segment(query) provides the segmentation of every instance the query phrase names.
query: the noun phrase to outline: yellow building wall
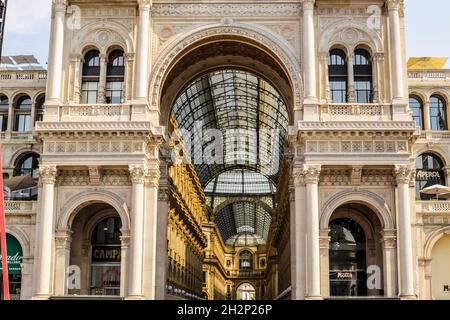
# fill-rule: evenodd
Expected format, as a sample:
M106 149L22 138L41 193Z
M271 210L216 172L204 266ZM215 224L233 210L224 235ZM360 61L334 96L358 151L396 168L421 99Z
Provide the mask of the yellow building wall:
M432 260L431 264L432 272L432 294L434 299L445 300L450 300L450 235L447 235L438 241L432 251Z

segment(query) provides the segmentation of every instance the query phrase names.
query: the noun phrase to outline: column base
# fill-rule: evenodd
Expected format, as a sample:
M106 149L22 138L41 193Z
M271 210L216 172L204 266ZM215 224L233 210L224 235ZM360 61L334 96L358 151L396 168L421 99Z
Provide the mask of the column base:
M400 295L400 300L416 300L419 298L415 295Z
M132 295L125 297L124 300L145 300L144 296L142 295Z
M49 300L50 296L51 295L38 294L34 296L30 299L33 300Z
M307 296L306 295L305 300L309 301L308 300L316 301L323 300L323 297L321 296Z

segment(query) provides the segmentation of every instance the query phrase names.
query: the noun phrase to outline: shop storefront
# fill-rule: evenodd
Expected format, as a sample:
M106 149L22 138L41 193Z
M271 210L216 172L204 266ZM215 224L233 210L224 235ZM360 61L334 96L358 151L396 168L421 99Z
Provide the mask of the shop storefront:
M108 218L99 223L92 234L91 269L91 295L120 295L120 276L121 254L121 245L120 234L121 222L119 218Z
M419 156L416 160L416 196L417 200L429 200L433 198L433 195L424 194L420 192L423 189L435 185L446 185L445 181L444 166L443 161L437 156L433 154L427 153Z
M10 295L12 300L19 300L21 292L22 268L21 263L22 265L23 253L22 248L19 242L14 236L8 234L6 235L7 245L7 255L8 267ZM1 296L0 299L1 301L3 298L3 279L4 278L0 277ZM0 264L0 274L3 274L3 270Z

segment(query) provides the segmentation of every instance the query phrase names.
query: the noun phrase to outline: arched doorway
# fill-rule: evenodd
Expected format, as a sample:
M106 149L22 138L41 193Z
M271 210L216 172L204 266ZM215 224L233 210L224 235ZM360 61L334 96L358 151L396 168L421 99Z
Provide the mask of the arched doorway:
M254 286L252 284L248 283L242 283L237 287L236 292L236 300L242 300L247 301L252 300L256 300L256 290Z
M122 246L122 222L120 216L113 207L105 203L100 202L88 205L80 210L73 220L71 225L72 239L70 249L70 259L69 266L79 268L79 281L72 281L67 289L68 295L122 296L123 280L123 273L122 269L124 252Z
M9 284L10 298L13 300L20 300L21 295L22 275L22 267L23 251L21 246L18 240L12 235L7 233L6 235L7 249L8 272L9 276ZM0 300L3 300L4 295L3 290L3 280L2 276L3 272L2 266L0 264ZM1 258L1 252L0 255Z
M431 280L432 298L439 300L450 300L450 274L449 270L450 262L450 234L446 234L435 244L432 250L431 257Z
M383 260L381 242L381 236L382 226L380 221L376 215L371 209L364 205L363 204L347 204L340 207L332 214L329 224L330 233L329 258L329 281L330 297L382 296L384 293L382 273Z

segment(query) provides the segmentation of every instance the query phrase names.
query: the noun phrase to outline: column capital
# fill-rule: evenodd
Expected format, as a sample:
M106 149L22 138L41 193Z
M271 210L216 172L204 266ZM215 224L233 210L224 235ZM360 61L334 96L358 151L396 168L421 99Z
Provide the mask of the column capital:
M389 11L399 10L403 7L404 1L405 0L387 0L385 1L386 7L387 7Z
M102 52L99 56L100 58L100 62L106 65L108 62L109 56L107 54L103 53Z
M412 176L414 175L416 170L413 166L409 165L396 165L394 171L395 176L397 183L402 184L409 184Z
M304 180L306 184L318 184L320 176L321 170L321 165L303 165L303 169L302 169L304 177Z
M303 11L308 10L314 10L315 2L315 0L303 0Z
M144 184L145 182L145 178L147 174L148 170L148 167L145 165L129 165L129 170L131 179L133 184Z
M52 0L52 6L54 11L57 12L65 12L67 7L67 0Z
M150 9L152 5L152 0L138 0L139 9L142 10L146 10L144 11L150 10Z
M293 171L293 186L296 187L301 187L305 185L305 177L303 168L294 168Z
M61 229L63 230L58 230L56 231L55 240L55 245L57 249L70 249L72 238L73 231L72 231L68 229Z
M384 249L395 249L396 247L397 233L395 229L391 230L387 230L387 229L381 232L382 239L380 241L382 244Z
M42 182L42 183L47 184L54 184L56 180L57 171L57 167L54 165L45 165L39 167L39 175Z
M148 170L147 173L145 181L146 186L155 187L159 187L160 174L160 170L157 168L152 168Z

